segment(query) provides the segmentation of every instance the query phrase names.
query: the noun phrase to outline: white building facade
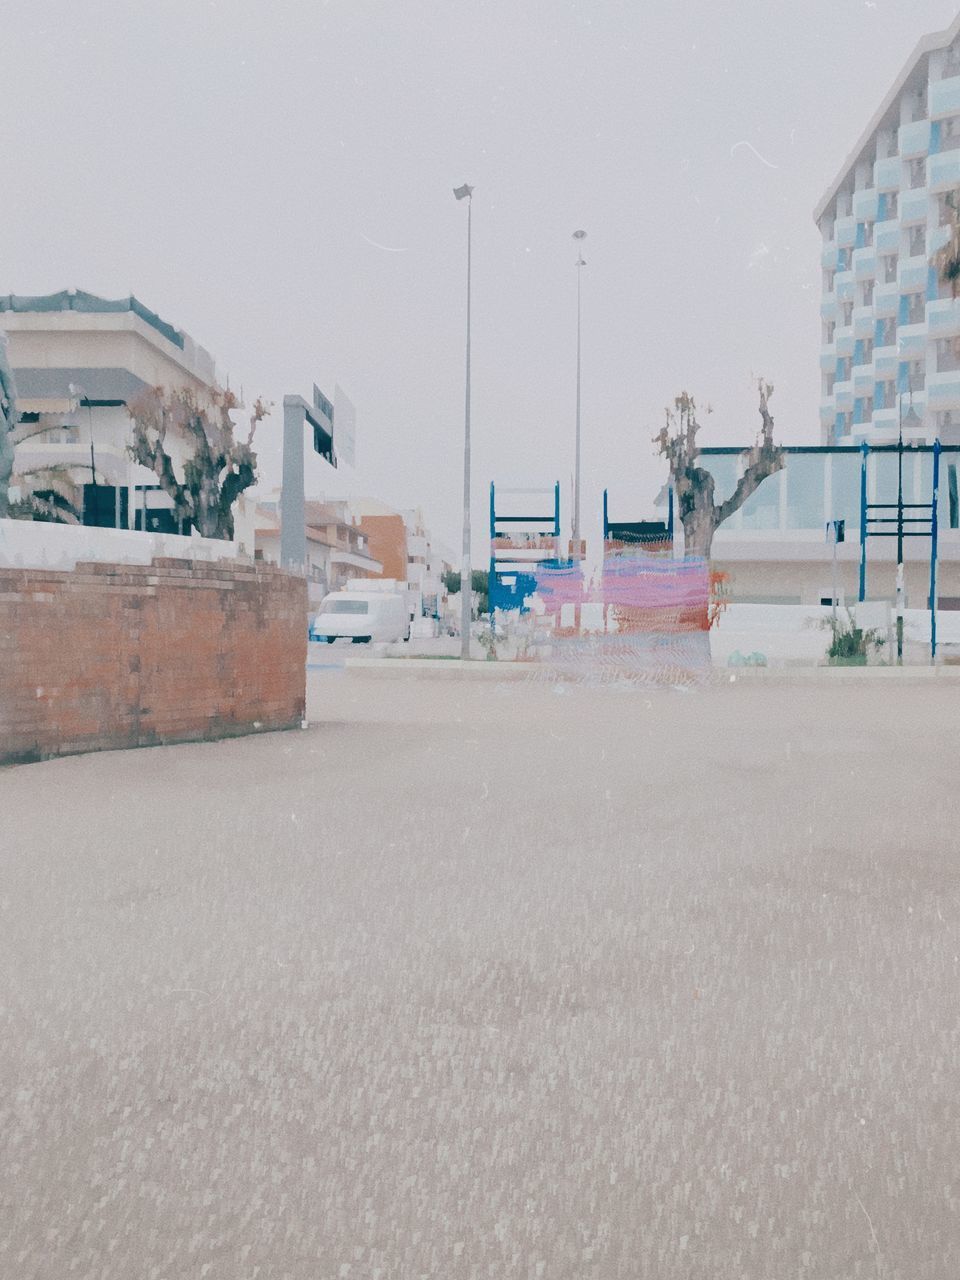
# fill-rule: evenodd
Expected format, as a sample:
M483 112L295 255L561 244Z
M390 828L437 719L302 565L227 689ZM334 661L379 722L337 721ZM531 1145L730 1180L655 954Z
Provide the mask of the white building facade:
M16 447L13 480L26 490L54 472L71 482L81 524L172 534L183 532L174 518L171 499L160 490L155 473L133 462L127 449L133 439L128 407L150 388L189 389L201 399L217 387L213 357L189 337L134 299L108 300L77 290L38 297L0 296L0 328L7 333L9 363L16 380L19 419L38 428ZM253 555L253 504L240 499L235 514L235 538ZM164 442L177 471L193 450L188 441L172 431Z
M824 445L895 442L901 413L907 420L905 440L960 442L960 303L939 280L932 259L949 240L955 205L960 207L960 16L949 29L922 39L814 213L822 235L821 435Z

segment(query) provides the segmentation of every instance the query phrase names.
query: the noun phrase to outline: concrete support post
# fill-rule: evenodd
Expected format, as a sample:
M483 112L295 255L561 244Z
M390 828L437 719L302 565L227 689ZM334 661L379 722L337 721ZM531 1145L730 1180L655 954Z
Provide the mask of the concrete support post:
M305 403L300 396L284 396L282 487L280 501L280 558L282 567L302 571L306 563L304 468Z

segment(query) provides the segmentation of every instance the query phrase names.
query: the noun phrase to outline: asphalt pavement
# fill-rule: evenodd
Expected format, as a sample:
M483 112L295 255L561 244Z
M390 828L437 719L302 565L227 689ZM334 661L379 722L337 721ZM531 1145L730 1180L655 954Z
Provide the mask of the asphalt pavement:
M5 1280L486 1279L943 1280L960 1275L960 863L956 793L956 700L951 683L754 683L662 690L410 676L407 668L386 679L342 669L310 671L309 729L225 742L76 757L0 772L0 1274Z

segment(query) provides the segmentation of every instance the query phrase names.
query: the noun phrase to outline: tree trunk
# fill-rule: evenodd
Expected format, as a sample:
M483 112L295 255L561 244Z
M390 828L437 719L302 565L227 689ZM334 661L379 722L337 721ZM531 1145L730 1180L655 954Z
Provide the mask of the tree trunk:
M15 447L10 427L0 430L0 518L7 517L9 513L9 486L13 471Z
M712 542L716 527L713 508L700 507L683 514L684 543L685 555L701 557L709 561L711 554Z

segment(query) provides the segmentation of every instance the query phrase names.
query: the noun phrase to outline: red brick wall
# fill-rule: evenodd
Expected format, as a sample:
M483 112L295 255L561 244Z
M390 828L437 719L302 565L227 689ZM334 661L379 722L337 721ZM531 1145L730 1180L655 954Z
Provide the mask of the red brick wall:
M0 764L77 752L224 737L247 732L300 726L305 711L306 583L270 566L157 559L149 566L80 563L72 572L0 568Z

